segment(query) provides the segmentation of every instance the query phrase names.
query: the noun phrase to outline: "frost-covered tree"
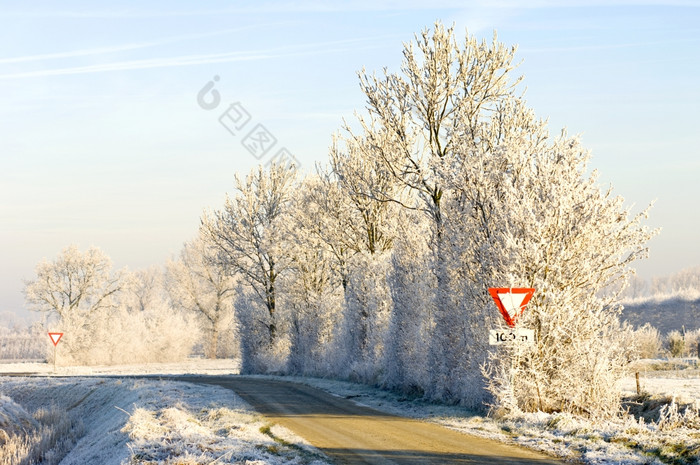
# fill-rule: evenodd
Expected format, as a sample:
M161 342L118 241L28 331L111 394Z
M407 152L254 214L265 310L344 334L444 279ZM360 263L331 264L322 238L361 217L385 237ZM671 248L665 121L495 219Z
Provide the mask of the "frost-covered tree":
M315 174L305 177L301 185L296 191L296 198L292 216L292 227L286 231L295 236L289 240L302 241L308 239L326 249L331 255L332 261L331 272L339 277L343 290L347 287L350 259L357 253L361 247L359 243L363 234L363 227L357 223L349 197L344 193L336 179L330 173L319 170L319 174Z
M368 382L376 382L381 372L388 329L391 300L387 279L391 254L401 219L399 207L407 198L402 180L393 174L390 167L378 153L388 156L398 153L396 139L390 131L379 128L373 133L354 133L346 123L343 133L334 136L329 155L332 180L346 204L348 223L336 236L341 237L353 254L348 263L344 288L345 294L344 308L337 342L344 352L337 366L341 368L339 375Z
M347 130L349 141L368 141L363 155L378 162L404 189L389 193L376 185L365 196L423 214L427 228L412 231L422 236L429 253L420 259L421 244L413 238L394 251L392 281L392 336L386 370L386 385L411 389L414 383L430 397L477 406L487 400L486 386L499 407L603 413L614 411L620 401L614 386L631 354L619 336L619 292L632 272L631 263L646 255L646 243L653 233L642 225L646 212L633 216L620 199L598 185L596 175L587 173L588 154L575 137L551 137L544 121L538 120L513 89L520 79L512 79L514 49L494 41L478 43L473 36L458 44L452 30L438 24L405 47L401 72L360 76L369 115L360 119L361 136ZM521 323L535 329L537 343L531 347L489 348L487 329L499 323L487 291L489 287L535 287L538 291ZM429 345L423 371L414 367L423 354L404 338L418 335ZM408 308L417 305L426 313L418 315Z
M360 118L363 139L367 141L368 156L380 162L384 169L402 188L410 191L409 202L402 201L395 190L387 193L380 184L373 187L371 196L379 201L399 203L406 207L423 211L430 223L429 236L433 253L430 268L435 275L434 331L429 343L431 347L431 396L441 398L451 397L445 388L450 371L446 359L452 356L452 348L456 345L455 334L452 330L449 312L455 305L450 298L450 289L443 208L445 189L437 170L462 142L455 134L465 126L475 128L505 98L512 94L516 80L511 80L515 47L508 48L495 39L489 44L469 37L461 44L457 42L452 29L437 22L432 33L426 30L404 49L404 57L399 74L386 72L381 76L360 74L361 87L367 98L368 117Z
M388 315L391 299L387 282L387 270L400 216L398 202L388 202L375 196L373 192L378 191L399 201L404 200L400 181L389 172L383 160L375 156L374 149L379 142L387 152L392 143L390 136L387 132L374 135L371 140L361 135L354 135L346 124L345 137L335 136L330 151L330 164L334 181L347 206L349 226L340 231L340 237L344 237L353 253L348 263L343 316L338 338L338 342L345 352L343 362L337 365L342 368L341 376L375 383L377 375L383 370L381 366L388 327Z
M152 266L145 269L137 270L125 274L124 284L121 292L119 296L119 305L132 312L143 312L152 307L168 300L168 296L165 281L164 272L160 266Z
M233 344L234 321L233 302L235 286L235 279L226 272L215 258L215 250L205 242L203 237L199 236L184 245L178 260L168 262L166 266L167 272L168 290L173 301L176 306L197 315L206 338L205 353L208 358L215 358L219 356L227 356L237 352L234 347L219 346L222 337L228 346Z
M463 333L470 342L468 361L486 352L487 336L481 327L495 323L485 310L493 306L485 292L485 287L531 287L537 290L520 324L535 330L536 343L532 346L515 346L503 348L495 353L488 364L489 388L501 407L551 411L563 410L593 414L614 413L619 408L619 392L616 386L631 355L618 320L620 291L633 271L631 263L647 255L646 243L654 233L641 225L648 212L631 215L622 198L599 186L596 173L589 174L587 164L590 156L577 139L564 134L550 138L544 122L537 120L518 98L504 102L481 127L477 145L465 137L461 150L451 158L445 179L452 192L450 222L455 278L459 282L461 315L466 323ZM464 128L465 133L473 133L471 128Z
M47 329L65 332L60 344L59 364L115 364L181 360L188 356L196 338L189 321L170 306L163 288L160 269L155 268L129 273L124 270L113 272L110 258L95 246L82 253L73 245L63 250L54 262L44 260L36 268L37 277L25 285L25 296L33 309L47 313Z
M57 327L66 333L61 342L67 353L83 354L90 350L92 337L96 329L95 325L98 315L106 314L115 309L116 297L124 285L124 272L113 273L111 260L103 251L95 246L82 253L74 244L62 250L54 261L44 260L36 266L36 278L25 283L24 294L30 309L42 312L51 322L51 328Z
M428 361L435 303L436 276L430 269L433 253L427 240L430 226L424 215L418 211L408 211L404 213L406 221L399 231L391 257L390 268L387 279L391 297L390 320L385 340L382 383L385 387L411 395L425 394L430 384L430 372L432 368Z
M313 358L308 364L318 366L322 357L329 371L337 376L370 379L378 368L386 324L389 301L388 291L377 292L386 281L386 272L377 270L378 264L387 262L386 250L390 247L393 231L388 227L390 206L363 196L355 190L363 181L360 177L370 180L372 175L366 167L360 171L357 165L352 173L348 163L360 164L334 149L334 171L308 176L298 190L289 236L295 247L292 269L285 290L290 295L291 325L290 368L297 370L304 365L296 348L304 347L307 352L315 346ZM345 158L342 177L338 174L341 157ZM349 189L350 182L356 187Z
M74 245L65 248L54 261L43 260L36 267L36 278L25 283L24 295L32 310L43 312L59 318L64 318L76 313L88 313L112 306L114 295L121 289L123 273L113 274L111 261L107 255L97 247L92 247L83 253Z
M285 224L285 233L290 245L291 257L289 274L282 289L285 294L288 308L290 348L287 370L293 373L320 374L333 365L332 343L337 341L337 324L341 317L344 292L347 286L349 261L355 253L353 240L348 240L354 227L350 210L336 182L326 174L306 176L295 193L295 199L289 222Z
M325 185L329 188L326 192L331 193L331 188L346 200L346 217L339 239L350 249L356 253L380 254L391 249L396 229L394 218L397 211L394 204L383 199L377 199L373 192L379 191L385 197L400 200L401 184L389 171L383 160L375 156L373 144L380 140L387 150L391 150L390 141L380 139L388 137L386 133L374 136L372 140L354 135L347 125L345 129L347 137L335 136L329 154L331 168L333 177L329 179L327 173Z
M278 278L287 271L290 264L290 248L287 242L282 225L287 221L296 181L296 169L292 166L273 164L266 171L261 166L251 172L244 181L236 178L237 195L233 198L227 197L223 209L203 215L201 231L205 238L217 251L218 260L230 274L239 274L246 286L237 298L236 310L240 325L243 371L259 371L268 369L262 360L276 350L276 345L279 339L279 326L283 321L278 317L279 303Z

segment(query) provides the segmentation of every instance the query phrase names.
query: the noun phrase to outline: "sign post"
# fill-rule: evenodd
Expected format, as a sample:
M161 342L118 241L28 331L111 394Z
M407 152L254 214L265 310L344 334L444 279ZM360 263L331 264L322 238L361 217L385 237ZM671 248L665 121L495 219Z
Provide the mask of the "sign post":
M530 329L519 328L515 328L518 317L522 314L535 291L533 288L489 288L488 290L505 321L509 328L508 330L490 330L489 335L489 345L498 345L510 342L530 343L534 342L534 331Z
M48 334L54 346L53 368L53 371L55 374L56 370L56 363L57 345L63 335L63 333L52 332L48 332Z

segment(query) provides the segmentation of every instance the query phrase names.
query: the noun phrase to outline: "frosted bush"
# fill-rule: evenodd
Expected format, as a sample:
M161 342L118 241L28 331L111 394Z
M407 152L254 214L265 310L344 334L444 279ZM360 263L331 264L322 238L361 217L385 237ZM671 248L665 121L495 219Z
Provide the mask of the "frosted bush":
M648 323L634 331L632 341L636 348L639 357L645 359L656 358L660 353L662 349L662 341L658 330L649 324Z
M686 341L684 335L678 331L674 330L667 335L665 347L666 349L672 357L680 357L684 355L686 351Z
M81 420L72 418L63 411L53 406L38 409L31 415L22 407L6 396L0 396L0 465L19 465L40 463L47 465L56 465L71 449L85 430Z
M131 312L123 307L110 312L104 311L97 312L79 319L65 318L61 327L64 333L57 351L59 365L83 364L88 365L106 365L180 361L186 359L199 337L197 326L187 317L164 303L154 305L142 312Z
M696 329L695 331L690 331L685 333L686 347L686 352L689 356L693 356L700 357L698 351L700 348L700 329Z
M293 259L290 238L286 233L285 223L289 221L294 189L297 185L297 172L294 166L272 163L267 171L261 165L252 170L243 180L236 176L236 195L232 198L227 196L224 209L204 214L200 231L206 243L216 251L215 260L228 275L240 275L242 283L238 288L234 304L241 336L242 371L247 372L264 372L272 368L264 365L266 356L277 354L276 346L277 340L284 336L282 314L284 307L279 290L280 282L292 267ZM267 355L262 357L257 357L262 351Z
M660 411L659 419L657 423L658 427L662 430L672 430L680 428L691 428L696 429L700 428L700 413L699 411L700 405L697 400L694 405L687 405L682 414L674 396L671 403L663 406Z
M429 386L428 375L430 368L427 363L428 353L427 342L430 338L431 316L434 312L436 279L434 274L429 272L426 265L430 259L429 244L422 238L423 234L415 234L397 240L391 262L392 268L387 279L391 294L392 304L388 330L384 344L384 370L381 382L383 386L416 396L423 395ZM413 219L419 225L418 214L407 214L408 218Z
M352 262L353 270L349 277L344 309L342 332L345 344L345 362L342 367L344 376L357 381L376 384L384 359L384 342L387 337L391 300L387 279L390 266L390 254L379 255L359 254Z

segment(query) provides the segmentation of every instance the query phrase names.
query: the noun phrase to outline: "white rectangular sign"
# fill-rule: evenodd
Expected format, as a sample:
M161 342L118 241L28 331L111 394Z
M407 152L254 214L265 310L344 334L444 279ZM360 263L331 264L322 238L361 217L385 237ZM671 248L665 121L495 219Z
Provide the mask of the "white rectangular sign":
M530 329L515 328L515 329L494 330L490 330L489 335L489 345L498 345L513 342L524 343L529 344L534 343L534 330Z

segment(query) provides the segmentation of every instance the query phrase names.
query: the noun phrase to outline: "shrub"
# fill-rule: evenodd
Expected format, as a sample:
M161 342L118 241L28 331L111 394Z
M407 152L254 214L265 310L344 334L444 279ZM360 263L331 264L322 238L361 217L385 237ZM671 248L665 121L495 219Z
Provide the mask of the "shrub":
M662 347L662 341L658 330L648 323L634 331L634 342L639 358L656 358L661 353Z
M686 350L686 343L685 336L678 331L671 331L667 336L666 344L666 348L672 357L679 357L683 356Z

